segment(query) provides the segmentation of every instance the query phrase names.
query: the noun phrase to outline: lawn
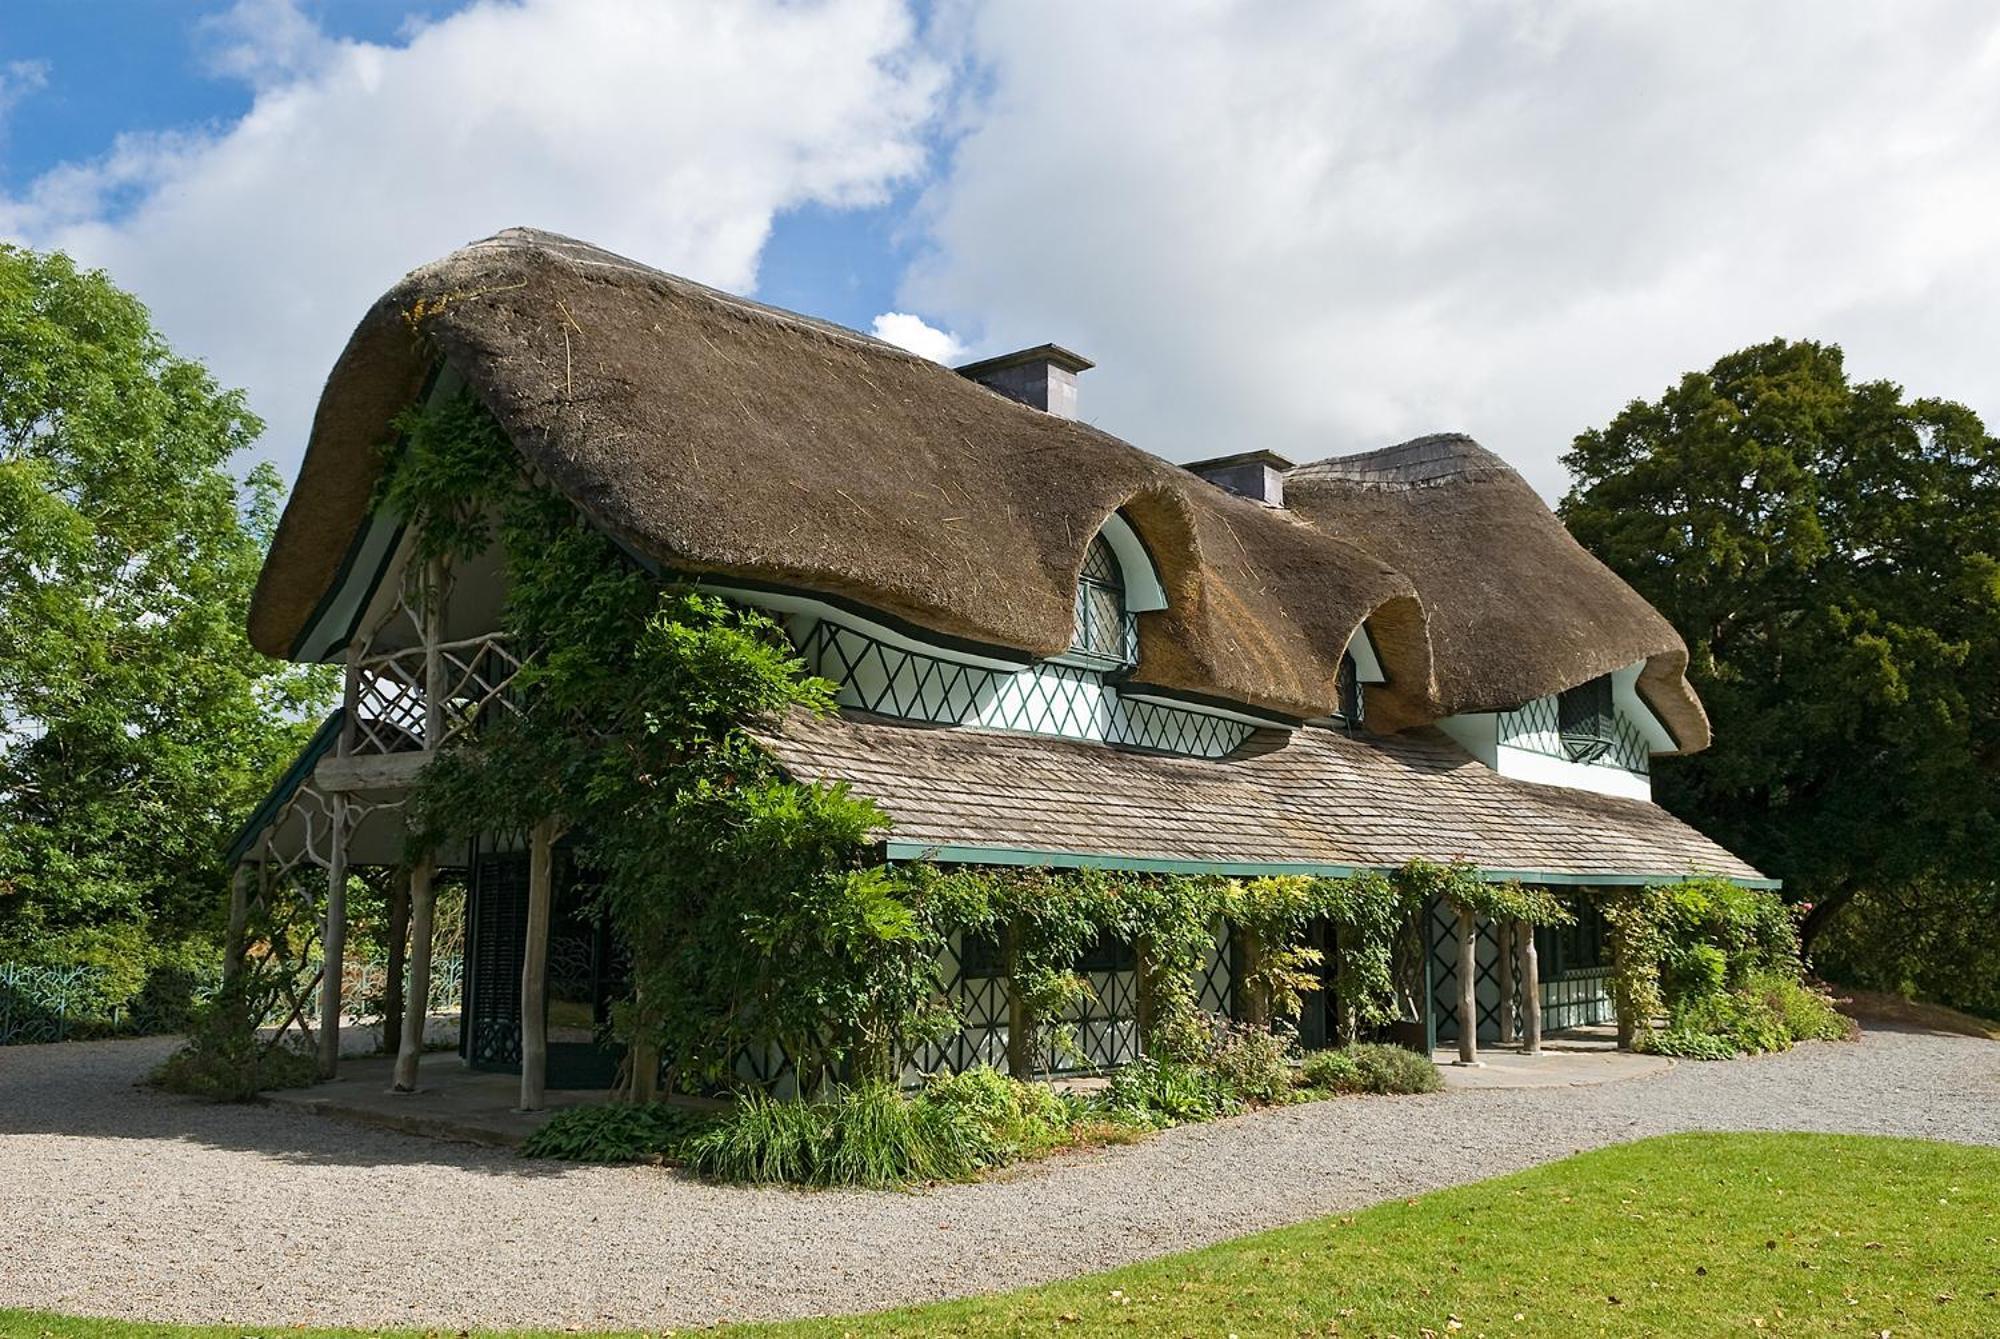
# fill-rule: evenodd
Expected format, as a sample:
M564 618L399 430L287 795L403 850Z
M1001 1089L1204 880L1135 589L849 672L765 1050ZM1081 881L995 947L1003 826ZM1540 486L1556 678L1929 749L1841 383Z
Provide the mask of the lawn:
M728 1331L747 1336L1100 1334L1277 1335L1716 1335L2000 1335L2000 1150L1921 1141L1840 1136L1707 1134L1658 1138L1579 1155L1527 1172L1258 1235L1064 1284L877 1315ZM0 1311L0 1335L55 1339L238 1339L250 1335L325 1336L367 1333L137 1325Z

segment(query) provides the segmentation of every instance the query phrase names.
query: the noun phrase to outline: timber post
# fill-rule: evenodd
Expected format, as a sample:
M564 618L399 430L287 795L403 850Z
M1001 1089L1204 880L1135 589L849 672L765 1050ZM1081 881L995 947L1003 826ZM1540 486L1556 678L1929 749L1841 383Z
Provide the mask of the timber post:
M1523 968L1522 989L1525 1030L1524 1045L1526 1053L1531 1056L1539 1055L1541 1050L1541 1007L1539 965L1533 926L1524 920L1517 924L1516 933L1520 943Z
M1010 1077L1025 1082L1032 1078L1034 1065L1034 1021L1015 975L1015 967L1019 954L1020 928L1018 923L1007 928L1007 998L1008 1018L1007 1061Z
M390 888L387 898L387 959L384 979L380 1047L385 1054L397 1054L408 997L405 988L405 979L411 906L410 882L400 877L401 871L392 869L389 874Z
M229 916L224 945L224 982L233 984L242 974L246 960L249 893L249 882L252 875L248 861L237 864L232 873Z
M408 924L408 987L404 993L400 1035L391 1090L404 1094L416 1091L428 1020L435 920L435 857L428 853L411 865L405 905ZM424 651L424 748L433 753L440 747L447 687L441 651L445 572L444 559L434 556L426 561L421 598L421 633Z
M328 886L322 940L323 956L320 1031L318 1042L318 1073L323 1080L336 1077L339 1054L346 924L348 798L344 792L337 792L331 797L332 815L331 853L327 871Z
M1476 1066L1480 1064L1477 1047L1478 1010L1477 1005L1477 955L1478 937L1476 916L1471 909L1460 907L1457 914L1458 944L1458 1037L1459 1065Z
M1232 999L1238 1021L1256 1027L1268 1027L1270 1019L1269 994L1262 984L1261 947L1257 936L1248 930L1239 928L1232 934Z
M1499 1045L1511 1045L1516 1039L1515 946L1515 922L1503 918L1494 925L1497 951L1495 976L1499 994L1497 1017Z
M394 1069L393 1090L401 1093L415 1092L427 1024L435 911L434 862L428 856L416 862L410 869L408 899L410 927L410 948L408 958L408 988L401 1022L400 1042Z
M529 871L529 899L523 961L521 997L521 1063L520 1110L540 1110L545 1104L547 1052L546 969L553 891L553 848L556 824L549 818L536 823L531 832Z
M332 1079L338 1068L346 928L347 843L349 822L347 792L334 791L330 801L332 811L328 873L328 891L322 935L321 1029L318 1041L318 1069L321 1078ZM342 721L336 748L337 756L345 757L353 753L358 723L361 642L355 639L348 645L343 683Z

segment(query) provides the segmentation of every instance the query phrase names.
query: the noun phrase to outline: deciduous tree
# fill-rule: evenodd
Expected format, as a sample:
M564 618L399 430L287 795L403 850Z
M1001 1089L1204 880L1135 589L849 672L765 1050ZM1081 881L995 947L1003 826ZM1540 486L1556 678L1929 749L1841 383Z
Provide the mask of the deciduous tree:
M1578 438L1564 460L1576 481L1560 510L1575 536L1658 607L1689 641L1690 674L1716 725L1711 749L1657 769L1659 800L1786 882L1789 896L1814 905L1803 930L1808 939L1855 895L1990 884L2000 853L2000 447L1971 409L1942 399L1911 398L1890 381L1851 381L1838 346L1777 340L1734 353ZM1947 915L1952 901L1931 897L1921 904Z
M0 246L0 956L79 958L140 974L157 944L209 926L226 903L222 847L273 773L289 758L329 684L323 674L279 666L250 649L244 617L281 490L269 465L239 480L228 464L262 429L237 392L219 389L202 365L172 353L140 304L98 272L80 272L66 256Z

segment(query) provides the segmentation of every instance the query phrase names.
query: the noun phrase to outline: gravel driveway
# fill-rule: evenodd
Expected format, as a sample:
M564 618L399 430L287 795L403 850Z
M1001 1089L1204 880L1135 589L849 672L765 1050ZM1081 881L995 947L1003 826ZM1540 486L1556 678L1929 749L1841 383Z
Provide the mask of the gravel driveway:
M0 1049L0 1304L147 1319L373 1325L652 1327L859 1310L1050 1280L1390 1198L1487 1177L1604 1143L1691 1129L1875 1132L2000 1145L2000 1043L1881 1029L1852 1044L1809 1044L1787 1054L1719 1064L1683 1064L1663 1074L1597 1087L1341 1099L1174 1131L1136 1146L1055 1160L996 1180L917 1193L805 1193L706 1186L657 1169L564 1167L261 1107L209 1107L130 1086L167 1047L155 1040Z

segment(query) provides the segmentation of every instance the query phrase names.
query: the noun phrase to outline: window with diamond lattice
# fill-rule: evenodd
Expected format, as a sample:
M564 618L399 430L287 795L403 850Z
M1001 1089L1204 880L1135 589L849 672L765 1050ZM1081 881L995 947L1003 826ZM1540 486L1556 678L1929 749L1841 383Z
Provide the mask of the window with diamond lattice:
M1117 665L1130 665L1135 659L1136 642L1134 618L1127 609L1122 573L1117 559L1108 542L1101 535L1093 539L1086 555L1076 594L1076 620L1070 652Z
M1358 667L1351 653L1344 653L1341 661L1337 679L1337 698L1340 715L1344 722L1351 726L1359 724L1363 717L1362 689L1358 674Z
M1613 705L1611 676L1605 675L1561 692L1558 698L1558 727L1564 750L1573 761L1592 762L1604 757L1617 741Z

